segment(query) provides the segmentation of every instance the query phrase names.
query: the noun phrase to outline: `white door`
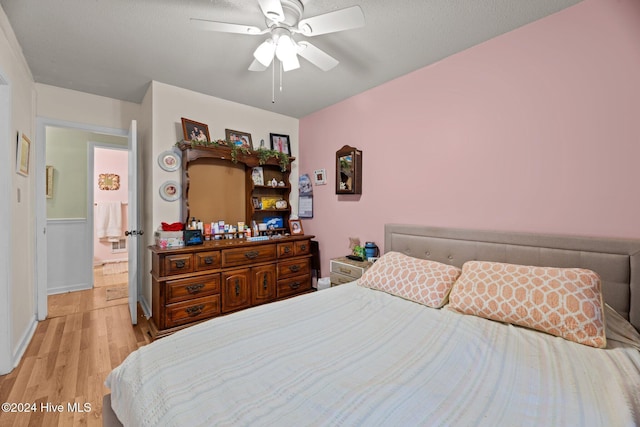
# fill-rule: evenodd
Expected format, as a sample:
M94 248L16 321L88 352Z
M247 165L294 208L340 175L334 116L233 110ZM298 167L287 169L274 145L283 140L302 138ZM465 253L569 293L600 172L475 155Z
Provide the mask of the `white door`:
M129 230L124 233L129 237L128 248L128 298L132 324L137 324L137 306L139 283L141 278L138 273L138 269L139 265L138 260L139 251L142 240L140 237L144 232L138 229L139 225L138 208L138 180L137 167L138 163L137 140L137 122L133 120L130 127L128 137L128 148L129 152L128 163L128 226Z

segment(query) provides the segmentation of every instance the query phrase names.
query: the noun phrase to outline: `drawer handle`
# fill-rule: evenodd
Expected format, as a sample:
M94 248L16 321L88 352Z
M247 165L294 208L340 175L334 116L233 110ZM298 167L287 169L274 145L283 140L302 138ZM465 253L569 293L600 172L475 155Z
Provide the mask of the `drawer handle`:
M204 260L205 264L209 265L213 264L213 257L211 256L207 256Z
M263 289L266 290L267 290L268 286L267 273L265 273L263 277Z
M351 274L351 269L343 268L341 267L339 268L340 272L347 274Z
M283 250L285 254L290 252L291 250L291 248L287 246L286 245Z
M259 256L259 252L257 251L250 251L245 253L245 257L251 260L256 258Z
M298 265L293 265L289 267L290 271L294 272L298 272L299 271L301 267Z
M204 304L200 304L200 305L189 307L185 309L185 311L188 315L189 317L193 317L197 316L201 314L204 308Z
M306 251L307 247L305 244L301 245L300 247L302 251Z
M301 285L301 283L299 282L296 282L289 284L290 288L294 290L299 288Z
M236 279L235 282L235 292L236 296L239 296L240 294L240 290L239 279Z
M175 262L176 268L178 268L180 269L185 267L185 261L183 260L179 260Z
M186 290L191 294L195 294L199 292L203 289L205 285L202 283L198 284L190 285L186 286Z

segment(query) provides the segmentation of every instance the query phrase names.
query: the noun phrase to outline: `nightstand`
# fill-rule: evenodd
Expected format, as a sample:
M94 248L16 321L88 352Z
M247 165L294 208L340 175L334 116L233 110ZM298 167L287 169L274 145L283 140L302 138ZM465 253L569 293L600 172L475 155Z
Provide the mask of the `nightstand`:
M365 271L373 264L367 261L357 261L344 257L330 259L330 274L331 286L341 285L355 280L362 276Z

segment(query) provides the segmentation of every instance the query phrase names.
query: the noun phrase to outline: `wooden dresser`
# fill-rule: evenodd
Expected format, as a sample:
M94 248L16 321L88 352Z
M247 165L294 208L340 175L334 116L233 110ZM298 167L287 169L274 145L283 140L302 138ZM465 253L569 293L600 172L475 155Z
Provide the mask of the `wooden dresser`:
M151 333L153 338L163 337L200 321L239 310L313 291L310 272L310 241L314 236L289 236L265 241L249 242L242 239L205 241L203 245L169 249L162 249L156 246L150 246L152 258L152 304Z

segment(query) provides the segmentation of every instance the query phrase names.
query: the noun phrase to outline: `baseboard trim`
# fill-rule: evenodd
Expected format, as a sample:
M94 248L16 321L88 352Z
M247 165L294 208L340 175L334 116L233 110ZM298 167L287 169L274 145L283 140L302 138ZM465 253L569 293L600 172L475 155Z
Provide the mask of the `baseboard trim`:
M35 333L36 329L38 323L34 314L30 320L29 326L25 331L20 339L17 347L13 354L13 370L17 367L21 360L25 352Z
M149 319L151 316L151 309L148 303L144 297L145 296L139 295L139 299L138 301L141 307L146 318Z
M78 284L68 285L59 287L51 288L47 289L47 294L50 295L58 294L77 291L84 290L88 290L93 288L93 283L80 283Z
M98 260L94 260L94 266L98 266L107 264L114 263L128 262L128 258L116 258L118 259Z

